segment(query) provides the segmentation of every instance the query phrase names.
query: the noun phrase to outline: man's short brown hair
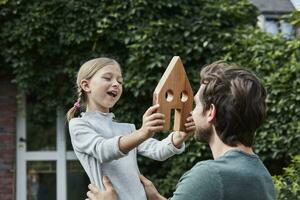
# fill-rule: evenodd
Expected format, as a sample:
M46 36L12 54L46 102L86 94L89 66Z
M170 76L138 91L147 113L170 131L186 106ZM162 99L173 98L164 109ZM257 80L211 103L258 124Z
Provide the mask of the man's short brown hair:
M203 105L204 111L209 109L210 105L214 104L216 108L216 119L214 123L217 133L222 141L229 146L235 146L240 143L241 143L248 147L252 146L254 138L255 132L262 123L266 115L266 105L265 101L266 97L266 91L265 89L257 77L251 71L241 68L234 64L230 64L223 61L217 61L203 68L200 73L201 83L205 85L205 87L202 93L200 93L200 101Z

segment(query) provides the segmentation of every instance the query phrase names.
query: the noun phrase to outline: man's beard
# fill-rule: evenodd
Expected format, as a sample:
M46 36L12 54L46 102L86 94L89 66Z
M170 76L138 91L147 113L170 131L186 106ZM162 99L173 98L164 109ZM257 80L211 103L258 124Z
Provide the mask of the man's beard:
M208 127L197 127L195 131L194 137L196 141L200 142L209 143L212 133L212 127L210 126L206 126Z

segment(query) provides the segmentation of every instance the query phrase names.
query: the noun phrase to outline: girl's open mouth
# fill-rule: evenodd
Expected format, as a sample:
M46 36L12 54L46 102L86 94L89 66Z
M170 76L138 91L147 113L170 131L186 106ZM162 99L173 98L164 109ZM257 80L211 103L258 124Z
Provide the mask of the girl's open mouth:
M116 97L117 95L117 91L108 91L107 94L113 97Z

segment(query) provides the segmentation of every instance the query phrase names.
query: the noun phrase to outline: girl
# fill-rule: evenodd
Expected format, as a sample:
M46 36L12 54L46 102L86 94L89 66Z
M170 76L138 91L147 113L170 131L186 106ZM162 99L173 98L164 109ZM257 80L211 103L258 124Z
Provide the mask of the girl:
M102 178L104 175L108 176L112 183L118 195L120 200L146 200L145 191L139 179L139 171L137 163L137 153L156 160L162 161L174 155L183 152L185 147L183 142L188 137L189 133L179 132L171 133L167 138L161 141L151 138L155 132L163 130L164 119L164 115L156 112L159 105L152 106L147 110L143 116L143 123L141 128L137 130L133 124L114 122L114 114L109 111L119 99L122 93L122 86L123 80L120 65L114 60L107 58L97 58L84 63L81 67L77 75L77 81L78 99L72 108L68 111L67 116L72 144L76 155L90 179L90 181L99 187L103 189ZM195 126L191 116L187 120L186 127L189 132L194 130ZM79 110L81 102L86 104L86 112L82 113L76 118L75 113Z

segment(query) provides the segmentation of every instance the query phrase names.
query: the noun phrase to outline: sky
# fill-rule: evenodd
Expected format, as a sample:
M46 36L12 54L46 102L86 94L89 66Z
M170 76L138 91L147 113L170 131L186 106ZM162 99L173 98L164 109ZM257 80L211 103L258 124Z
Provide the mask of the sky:
M299 9L300 11L300 0L291 0L294 5L298 11Z

